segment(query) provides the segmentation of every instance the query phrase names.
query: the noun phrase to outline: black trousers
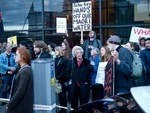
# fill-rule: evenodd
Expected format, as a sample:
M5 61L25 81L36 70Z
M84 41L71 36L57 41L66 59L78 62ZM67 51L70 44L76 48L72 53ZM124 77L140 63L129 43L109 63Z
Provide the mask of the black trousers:
M104 89L102 84L97 85L99 86L92 86L92 101L99 100L97 99L102 99L104 96Z
M60 106L67 107L67 99L66 95L67 89L66 85L63 83L61 83L62 87L62 91L63 92L59 93L59 100ZM64 110L66 109L62 109L60 110Z

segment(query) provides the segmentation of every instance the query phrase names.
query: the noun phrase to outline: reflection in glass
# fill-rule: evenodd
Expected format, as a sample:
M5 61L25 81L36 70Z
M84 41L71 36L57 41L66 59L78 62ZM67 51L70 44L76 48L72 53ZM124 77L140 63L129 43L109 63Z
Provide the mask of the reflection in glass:
M26 23L27 18L31 5L33 1L33 0L24 1L20 0L0 0L0 7L2 11L3 15L4 29L7 30L11 31L12 30L19 30L26 29L27 31L28 27L27 28L28 24L29 23Z

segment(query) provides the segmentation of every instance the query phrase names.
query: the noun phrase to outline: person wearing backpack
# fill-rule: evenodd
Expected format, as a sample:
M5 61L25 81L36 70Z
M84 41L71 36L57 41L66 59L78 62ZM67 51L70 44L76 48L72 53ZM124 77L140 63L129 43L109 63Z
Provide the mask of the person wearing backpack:
M150 85L150 37L146 39L145 43L146 49L140 51L140 56L142 60L143 61L146 68L146 76L145 74L146 85Z
M131 85L134 86L141 86L145 85L145 70L146 72L144 64L141 59L139 53L140 49L138 44L133 42L129 42L127 43L126 43L125 47L130 50L131 53L133 57L133 61L132 65L133 71L131 76L131 80L133 84Z

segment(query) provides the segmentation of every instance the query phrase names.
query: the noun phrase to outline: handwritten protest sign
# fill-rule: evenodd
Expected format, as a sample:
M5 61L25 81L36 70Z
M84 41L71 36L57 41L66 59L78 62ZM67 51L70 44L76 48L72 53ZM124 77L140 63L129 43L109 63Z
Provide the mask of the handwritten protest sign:
M139 43L140 38L143 37L147 38L150 37L150 29L143 28L137 27L132 27L131 33L130 36L130 40L128 41L132 42Z
M67 22L66 18L56 18L56 32L59 33L65 33L67 29Z
M82 31L88 31L92 30L92 5L91 1L87 1L89 2L83 2L73 3L72 6L72 20L73 28L73 32Z
M7 42L11 44L12 44L13 47L17 46L17 36L14 36L7 38Z
M104 87L105 74L105 69L107 62L100 62L98 68L97 74L95 82L99 84L103 84Z

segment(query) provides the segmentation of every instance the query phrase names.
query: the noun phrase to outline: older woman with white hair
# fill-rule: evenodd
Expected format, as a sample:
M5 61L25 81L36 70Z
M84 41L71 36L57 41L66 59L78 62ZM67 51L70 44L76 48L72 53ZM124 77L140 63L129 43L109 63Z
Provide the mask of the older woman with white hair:
M72 55L73 57L69 62L66 69L66 73L68 80L68 97L69 103L70 103L72 108L77 108L78 106L78 99L80 99L80 105L87 103L88 103L89 99L90 89L90 84L91 78L92 66L90 65L90 61L84 58L83 57L84 52L82 48L79 46L75 46L72 50Z

